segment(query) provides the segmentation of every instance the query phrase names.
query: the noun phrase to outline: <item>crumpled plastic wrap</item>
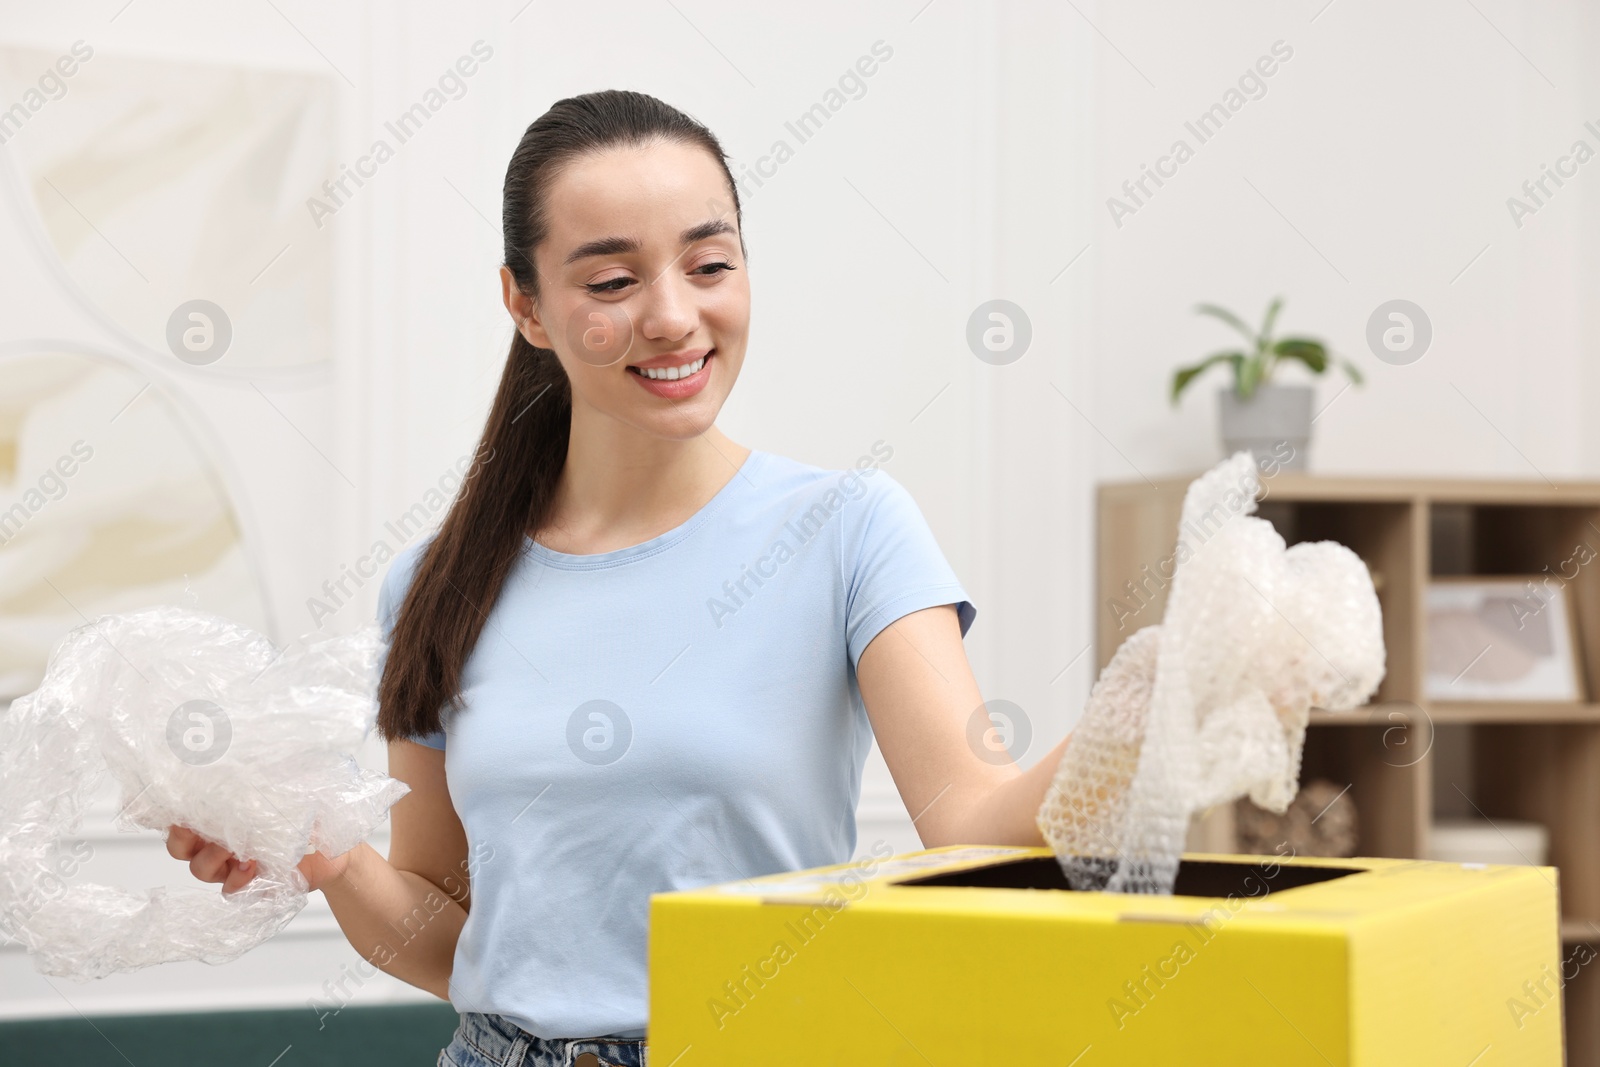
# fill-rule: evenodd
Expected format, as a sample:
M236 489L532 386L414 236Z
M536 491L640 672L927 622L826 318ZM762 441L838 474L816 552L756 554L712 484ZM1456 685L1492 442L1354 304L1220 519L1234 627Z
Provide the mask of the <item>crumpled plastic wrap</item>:
M170 605L98 619L67 634L52 653L43 683L0 716L0 924L33 955L38 971L82 980L182 959L226 963L273 936L305 906L309 886L296 865L311 850L337 856L365 840L409 787L383 774L359 768L350 754L361 744L373 720L376 666L382 645L375 625L349 636L311 639L277 650L266 637L222 618ZM108 773L120 788L117 829L187 827L258 865L256 877L235 893L223 895L218 885L139 891L57 877L62 837L75 834Z
M1310 707L1341 711L1362 704L1374 693L1386 670L1380 608L1367 566L1351 549L1329 540L1287 546L1270 523L1254 515L1259 484L1251 454L1241 450L1200 477L1186 490L1168 599L1162 622L1139 629L1121 645L1096 682L1035 820L1073 889L1171 895L1192 813L1247 795L1263 809L1282 814L1295 795Z

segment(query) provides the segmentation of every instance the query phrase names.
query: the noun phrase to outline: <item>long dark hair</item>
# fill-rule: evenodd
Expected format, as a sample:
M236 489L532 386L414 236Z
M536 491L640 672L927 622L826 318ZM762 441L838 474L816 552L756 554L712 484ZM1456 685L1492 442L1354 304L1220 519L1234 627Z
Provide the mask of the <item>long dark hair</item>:
M378 734L386 740L414 737L440 729L444 707L460 708L460 676L506 578L524 548L524 536L543 528L567 454L571 422L571 385L554 351L531 344L516 331L483 434L460 491L433 539L423 553L399 609L379 688ZM533 262L535 250L549 233L548 193L563 167L579 156L607 148L673 141L705 148L723 169L736 220L742 220L737 189L718 138L699 122L652 96L632 91L608 90L561 99L527 128L509 162L503 193L504 260L521 292L537 300L540 285Z

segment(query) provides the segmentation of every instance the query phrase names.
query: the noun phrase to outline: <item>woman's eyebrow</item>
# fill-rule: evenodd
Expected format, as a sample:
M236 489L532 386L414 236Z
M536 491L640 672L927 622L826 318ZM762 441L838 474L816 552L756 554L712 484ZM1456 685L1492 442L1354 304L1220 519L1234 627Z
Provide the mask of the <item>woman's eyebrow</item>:
M613 255L639 252L641 245L639 239L631 237L613 236L587 242L577 247L566 257L564 264L570 264L580 259L595 256ZM684 231L680 236L682 243L686 245L720 234L733 234L734 227L724 219L713 219L698 224Z

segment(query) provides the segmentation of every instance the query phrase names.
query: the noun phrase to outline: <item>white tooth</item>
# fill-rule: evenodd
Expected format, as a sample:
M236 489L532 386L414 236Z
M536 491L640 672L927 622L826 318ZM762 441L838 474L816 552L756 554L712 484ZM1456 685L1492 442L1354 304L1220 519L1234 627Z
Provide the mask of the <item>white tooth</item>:
M706 357L702 357L689 364L666 368L640 368L641 374L653 380L676 380L687 377L697 372L703 367Z

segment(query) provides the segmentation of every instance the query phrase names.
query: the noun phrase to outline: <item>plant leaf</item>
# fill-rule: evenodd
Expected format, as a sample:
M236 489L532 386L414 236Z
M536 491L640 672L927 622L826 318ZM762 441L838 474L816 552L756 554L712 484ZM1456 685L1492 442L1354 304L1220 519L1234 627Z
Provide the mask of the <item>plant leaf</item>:
M1193 365L1177 370L1174 374L1170 399L1175 406L1182 391L1199 375L1219 362L1230 362L1234 365L1236 376L1238 366L1245 357L1241 351L1225 351L1216 353Z
M1280 296L1275 298L1269 306L1260 333L1259 347L1265 348L1271 344L1271 336L1275 321L1283 304L1283 298Z
M1263 357L1259 353L1247 359L1236 369L1236 391L1241 398L1248 399L1252 396L1262 379L1265 369Z
M1328 368L1328 356L1325 346L1320 342L1304 338L1285 338L1272 346L1273 353L1284 358L1298 360L1304 364L1315 374L1323 374Z
M1341 358L1341 363L1348 376L1354 384L1359 385L1363 384L1364 380L1359 370L1355 364L1348 359Z
M1210 315L1228 324L1240 332L1250 343L1252 347L1259 347L1260 343L1259 339L1247 324L1232 312L1213 304L1200 304L1195 309L1196 313Z

